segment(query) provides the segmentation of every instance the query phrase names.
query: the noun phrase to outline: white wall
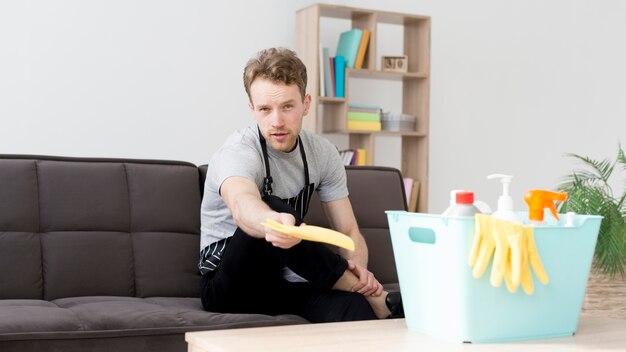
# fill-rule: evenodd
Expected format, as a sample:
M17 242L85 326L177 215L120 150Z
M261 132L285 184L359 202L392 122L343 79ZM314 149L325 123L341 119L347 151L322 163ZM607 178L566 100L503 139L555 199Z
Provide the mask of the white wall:
M271 46L295 47L295 11L317 1L173 1L32 0L0 3L0 153L24 153L57 155L177 159L204 164L229 132L251 122L241 81L245 61L259 49ZM487 183L484 176L494 171L515 174L512 190L519 200L523 191L534 187L555 188L561 176L576 165L563 154L570 152L601 158L613 156L620 138L626 144L626 45L623 39L626 32L626 2L618 0L556 0L548 1L448 0L412 2L363 0L359 1L326 1L331 3L432 16L432 51L430 169L430 210L437 213L445 208L450 188L472 188L482 200L495 204L499 185ZM397 159L391 158L381 164L398 164ZM381 151L379 155L394 154L394 149Z

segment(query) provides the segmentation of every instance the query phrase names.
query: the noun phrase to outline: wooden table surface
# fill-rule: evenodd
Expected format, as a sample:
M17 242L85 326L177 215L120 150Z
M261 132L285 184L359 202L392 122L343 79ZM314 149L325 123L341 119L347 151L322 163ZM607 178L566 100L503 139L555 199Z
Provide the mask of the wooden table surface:
M599 317L581 316L575 336L505 343L481 344L465 344L438 339L407 330L404 319L298 325L237 329L187 333L186 338L190 352L261 351L283 352L302 351L338 351L345 352L356 351L360 352L371 351L512 351L626 351L626 320Z

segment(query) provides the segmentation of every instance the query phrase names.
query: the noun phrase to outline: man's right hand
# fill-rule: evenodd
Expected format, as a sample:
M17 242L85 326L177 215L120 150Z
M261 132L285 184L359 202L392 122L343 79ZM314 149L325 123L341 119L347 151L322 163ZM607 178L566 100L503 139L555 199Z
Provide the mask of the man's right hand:
M298 244L302 241L301 239L296 237L287 235L270 229L271 228L264 227L266 241L272 243L273 246L284 249L288 249ZM295 218L291 214L285 213L276 213L275 216L271 217L274 220L285 225L293 226L295 223Z

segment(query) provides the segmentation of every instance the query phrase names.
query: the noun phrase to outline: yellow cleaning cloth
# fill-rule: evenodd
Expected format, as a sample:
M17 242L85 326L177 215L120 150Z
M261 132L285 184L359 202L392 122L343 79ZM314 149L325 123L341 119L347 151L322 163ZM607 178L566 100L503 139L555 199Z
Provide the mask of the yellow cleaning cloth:
M481 278L493 256L493 261L490 279L491 286L499 287L504 279L509 292L515 293L520 285L526 294L532 295L534 291L531 268L539 280L545 285L550 281L543 266L535 244L533 228L505 220L497 219L485 214L476 214L475 235L469 257L469 264L473 269L472 273L475 278Z
M306 240L326 243L347 249L354 252L355 246L354 241L349 237L337 231L321 227L309 225L295 226L290 226L282 224L274 220L268 218L260 225L262 225L278 232Z

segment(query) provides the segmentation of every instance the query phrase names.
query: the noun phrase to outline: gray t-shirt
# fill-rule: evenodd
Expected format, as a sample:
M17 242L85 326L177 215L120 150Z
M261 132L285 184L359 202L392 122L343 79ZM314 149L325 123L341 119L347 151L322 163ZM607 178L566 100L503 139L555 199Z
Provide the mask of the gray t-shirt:
M228 177L239 176L254 180L261 194L262 192L265 168L258 132L257 125L254 124L229 136L224 144L212 157L208 164L208 169L201 208L201 250L213 243L232 236L237 228L230 212L219 193L220 186ZM345 170L336 147L321 136L302 130L300 135L305 152L309 171L310 182L314 184L321 201L333 201L348 197ZM305 185L304 168L300 150L302 145L287 153L273 150L268 142L267 149L272 179L272 194L282 199L295 197Z

